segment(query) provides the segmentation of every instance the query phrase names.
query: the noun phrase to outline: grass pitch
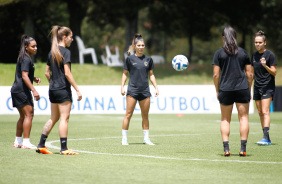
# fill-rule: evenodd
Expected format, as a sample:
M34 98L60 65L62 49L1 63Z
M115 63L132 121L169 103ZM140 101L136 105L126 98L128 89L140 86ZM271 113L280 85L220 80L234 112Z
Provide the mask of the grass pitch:
M130 126L128 138L129 146L121 146L121 127L123 115L71 115L69 125L68 147L79 152L79 156L65 156L59 155L59 149L58 123L53 129L47 140L47 145L55 155L45 155L39 154L32 150L13 148L12 145L15 138L17 115L0 115L0 183L107 183L191 183L281 183L282 159L282 124L281 119L282 113L272 113L270 135L273 144L269 146L259 146L254 144L263 137L258 114L250 114L250 132L247 147L248 157L239 157L240 144L239 125L237 115L232 116L230 143L231 157L226 158L222 156L223 150L220 132L220 115L203 114L197 115L189 114L178 117L174 115L150 115L150 137L155 146L142 145L143 135L141 127L141 116L137 114L133 115ZM43 116L35 115L31 135L31 142L37 146L43 126L49 116Z

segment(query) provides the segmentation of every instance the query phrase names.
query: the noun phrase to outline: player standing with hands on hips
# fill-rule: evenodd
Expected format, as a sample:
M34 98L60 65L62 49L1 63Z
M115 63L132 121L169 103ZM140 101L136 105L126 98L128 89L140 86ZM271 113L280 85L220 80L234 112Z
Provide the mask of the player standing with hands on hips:
M32 121L34 114L34 106L32 97L31 92L32 92L35 100L37 101L40 99L40 95L36 90L33 85L33 81L39 84L40 82L40 78L34 76L34 70L35 72L34 64L31 58L31 56L36 54L37 50L37 43L33 38L28 36L24 34L21 38L21 43L20 50L17 61L15 76L15 80L11 89L11 93L13 105L19 111L20 117L17 123L16 138L13 147L19 148L34 149L37 147L30 143L30 133L32 125ZM23 139L21 138L23 134Z
M223 44L223 48L217 50L214 56L212 64L213 64L213 78L218 100L219 100L221 109L221 133L223 142L224 152L223 156L231 156L229 148L229 144L230 124L233 106L234 102L238 111L238 116L240 124L241 148L239 154L241 156L247 156L246 151L246 147L249 130L249 125L248 121L249 113L249 104L251 96L251 88L253 77L252 66L247 52L243 49L237 46L236 35L236 31L230 26L226 26L222 33Z
M67 144L68 124L72 103L72 99L71 84L76 91L78 98L77 100L79 101L83 98L79 90L71 73L71 54L69 50L65 48L70 46L73 40L73 34L71 30L67 27L53 26L53 27L50 33L52 37L52 45L51 50L48 56L45 74L49 82L49 97L51 104L51 118L48 120L43 128L42 134L36 152L46 154L54 154L45 147L45 143L48 136L53 127L60 118L59 133L61 146L60 155L77 155L79 154L67 148Z
M149 120L148 116L150 105L150 98L151 94L149 88L148 75L151 82L155 88L155 96L159 96L159 92L154 74L153 73L154 66L152 58L145 55L143 53L145 46L144 40L141 34L135 34L131 45L128 51L128 54L135 50L134 54L127 57L124 66L121 85L121 94L124 95L126 94L126 103L127 101L126 109L126 113L123 121L122 130L122 145L128 145L127 137L130 120L133 114L133 112L138 100L141 109L142 121L142 126L143 130L144 138L143 144L152 145L156 145L150 141L149 136ZM124 88L127 77L128 72L130 73L130 77L127 91L127 95Z
M262 140L257 142L257 144L262 145L271 145L271 141L269 136L270 120L270 107L273 97L275 90L276 63L276 57L270 50L265 49L266 41L266 37L263 31L258 31L255 36L255 46L258 52L253 53L252 58L252 64L254 68L254 74L255 78L254 87L254 94L253 99L255 100L259 115L264 136Z

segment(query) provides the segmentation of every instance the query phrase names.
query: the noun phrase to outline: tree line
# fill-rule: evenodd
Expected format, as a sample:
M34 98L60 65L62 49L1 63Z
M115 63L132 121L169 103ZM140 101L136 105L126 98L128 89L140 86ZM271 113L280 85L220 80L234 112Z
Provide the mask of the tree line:
M181 45L173 45L174 40L186 38L188 47L186 52L190 61L197 62L197 60L192 57L196 55L203 55L202 59L212 58L214 48L204 47L200 50L199 45L195 49L195 41L202 43L207 43L220 38L222 28L226 25L230 25L234 27L240 36L240 46L246 49L251 53L253 50L252 45L252 41L254 33L261 29L267 34L267 41L279 59L282 54L278 52L282 49L280 42L282 39L282 19L280 18L282 14L282 2L279 0L238 0L234 1L230 0L158 0L82 0L38 0L34 1L20 0L0 0L0 39L1 37L0 51L1 55L0 62L7 63L15 63L17 58L20 41L20 36L25 33L35 38L38 44L38 53L35 60L45 61L51 45L50 38L48 35L52 25L62 25L70 27L74 35L82 37L86 45L95 47L98 56L103 54L103 49L106 44L114 44L118 45L122 48L121 52L125 52L130 44L134 34L142 30L146 35L145 39L149 54L159 54L166 57L172 47L181 47ZM70 48L73 62L78 62L78 51L76 41L74 41ZM205 52L202 50L213 50L210 52Z

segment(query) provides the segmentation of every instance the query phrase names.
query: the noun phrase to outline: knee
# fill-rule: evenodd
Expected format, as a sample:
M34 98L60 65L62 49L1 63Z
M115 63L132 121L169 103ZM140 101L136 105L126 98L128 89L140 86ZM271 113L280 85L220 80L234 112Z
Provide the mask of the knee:
M133 113L129 112L127 112L125 116L126 119L131 119Z
M260 115L263 116L269 116L269 111L262 111Z
M26 113L24 118L33 119L34 113L32 112L28 112L30 113Z
M148 113L142 113L142 119L144 120L148 120L149 118L148 117Z

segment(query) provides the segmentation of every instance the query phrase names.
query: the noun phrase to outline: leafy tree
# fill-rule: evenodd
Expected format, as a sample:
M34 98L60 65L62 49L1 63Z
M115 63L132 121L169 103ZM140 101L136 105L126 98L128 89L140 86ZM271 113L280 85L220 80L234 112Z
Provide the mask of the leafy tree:
M190 62L193 52L193 38L197 37L203 40L208 40L210 37L210 31L211 27L220 23L221 16L217 15L215 11L213 10L215 5L213 1L199 0L195 1L191 0L185 0L187 1L180 0L176 0L172 1L168 0L164 0L160 1L156 1L154 5L151 8L150 13L150 17L152 21L155 30L162 30L167 35L171 35L179 37L187 37L189 47L188 58Z
M121 0L117 1L107 0L92 0L95 5L94 9L91 12L89 19L94 22L98 26L103 27L111 23L114 27L125 26L126 31L125 38L125 43L124 52L127 51L128 46L131 45L132 37L133 39L134 34L138 32L138 14L141 9L147 6L154 1L152 0L137 0L133 1Z

